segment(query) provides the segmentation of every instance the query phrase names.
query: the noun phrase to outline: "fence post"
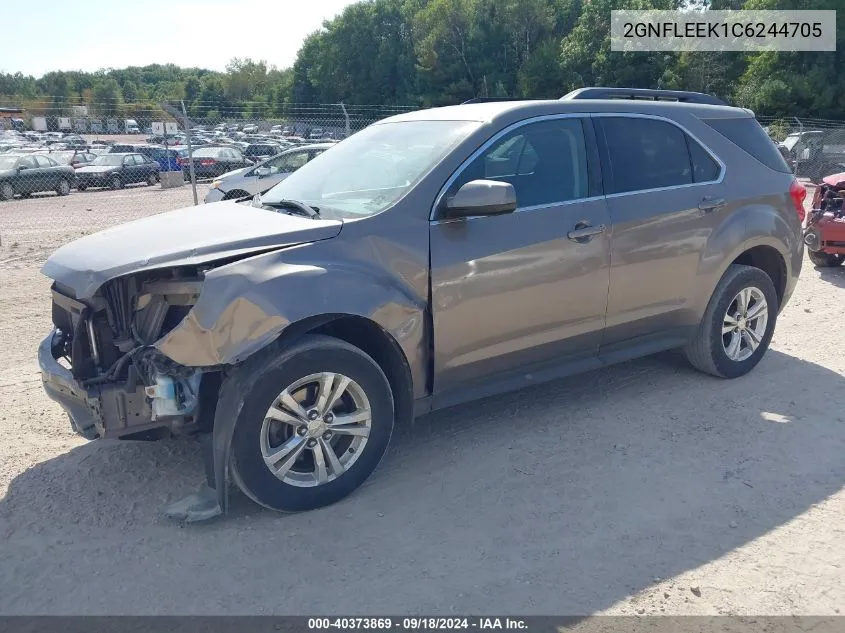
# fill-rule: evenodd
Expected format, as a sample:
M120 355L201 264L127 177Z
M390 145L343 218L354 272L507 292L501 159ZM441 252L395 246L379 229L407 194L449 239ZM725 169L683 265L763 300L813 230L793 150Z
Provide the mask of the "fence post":
M183 115L183 124L185 128L188 151L188 159L191 185L193 194L194 206L198 206L198 200L194 167L192 153L191 132L184 101L180 101Z
M350 118L344 104L340 103L341 108L345 119L345 136L348 137L350 136Z

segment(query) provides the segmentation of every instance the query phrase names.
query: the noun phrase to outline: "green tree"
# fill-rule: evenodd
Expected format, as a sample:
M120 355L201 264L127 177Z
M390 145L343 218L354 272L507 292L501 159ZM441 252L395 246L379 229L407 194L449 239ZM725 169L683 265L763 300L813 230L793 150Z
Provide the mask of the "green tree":
M114 116L118 113L122 99L122 95L120 87L115 79L111 77L104 77L94 84L92 95L94 104L102 115L107 116Z

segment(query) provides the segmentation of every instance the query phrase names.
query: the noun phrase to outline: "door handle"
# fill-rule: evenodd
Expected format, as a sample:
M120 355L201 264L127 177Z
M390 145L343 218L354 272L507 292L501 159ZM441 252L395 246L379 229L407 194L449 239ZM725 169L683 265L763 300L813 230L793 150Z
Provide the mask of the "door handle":
M606 231L607 227L603 224L596 226L591 225L585 221L577 223L575 228L567 233L568 239L581 243L589 242L593 237Z
M709 212L726 205L726 200L722 198L714 198L706 197L699 203L698 208L703 211Z

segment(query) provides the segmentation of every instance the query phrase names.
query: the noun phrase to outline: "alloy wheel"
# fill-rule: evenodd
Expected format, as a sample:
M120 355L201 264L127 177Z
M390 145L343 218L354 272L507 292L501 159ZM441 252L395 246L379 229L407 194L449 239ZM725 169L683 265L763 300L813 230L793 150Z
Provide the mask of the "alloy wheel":
M746 287L737 294L728 307L723 319L722 334L722 341L725 353L732 361L741 362L747 359L755 352L762 342L765 335L769 317L768 306L765 296L761 290L755 287Z
M360 385L350 378L338 373L323 372L301 378L281 391L265 414L260 433L261 454L267 467L275 477L288 484L299 487L314 487L334 481L350 468L359 457L367 443L372 423L372 414L369 399Z

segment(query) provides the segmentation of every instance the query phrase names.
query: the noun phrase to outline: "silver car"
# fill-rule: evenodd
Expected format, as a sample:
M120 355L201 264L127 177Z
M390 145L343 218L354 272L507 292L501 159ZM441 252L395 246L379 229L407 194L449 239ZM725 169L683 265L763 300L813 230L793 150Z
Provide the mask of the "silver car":
M268 190L315 157L334 145L334 143L320 143L296 147L285 151L254 166L231 171L222 175L212 183L212 187L204 199L205 203L217 202L223 200L229 200L257 194Z

